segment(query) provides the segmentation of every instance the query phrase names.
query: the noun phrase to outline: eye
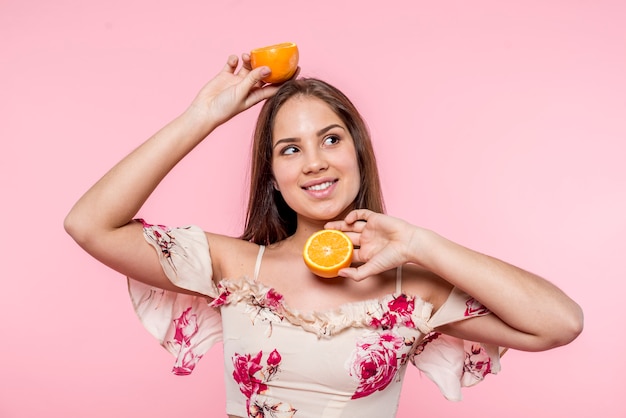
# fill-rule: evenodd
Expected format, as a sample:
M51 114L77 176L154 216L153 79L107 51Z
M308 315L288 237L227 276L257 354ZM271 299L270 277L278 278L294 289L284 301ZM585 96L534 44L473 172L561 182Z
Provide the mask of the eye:
M287 146L281 149L280 154L283 155L292 155L298 152L299 152L299 150L296 146L290 145L291 146Z
M334 145L340 142L341 139L336 135L330 135L326 137L325 136L323 143L325 145Z

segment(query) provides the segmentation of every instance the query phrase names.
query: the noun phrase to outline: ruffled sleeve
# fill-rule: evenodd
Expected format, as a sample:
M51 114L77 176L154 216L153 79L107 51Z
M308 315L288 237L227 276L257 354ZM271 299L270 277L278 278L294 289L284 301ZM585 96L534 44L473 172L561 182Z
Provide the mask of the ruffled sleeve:
M427 335L415 352L412 359L414 365L436 383L444 397L452 401L460 401L462 397L461 388L475 385L483 380L487 374L495 374L500 371L500 348L492 345L463 340L436 332ZM443 325L479 316L490 314L489 310L473 298L455 287L446 302L432 317L429 322L429 328L434 329Z
M152 287L128 277L129 292L134 309L143 325L176 359L172 372L178 375L189 375L199 360L214 344L222 339L221 317L218 309L209 306L208 300L204 297L184 294ZM162 268L169 279L176 286L214 298L218 297L218 291L212 279L212 268L208 242L204 233L199 227L191 226L171 229L161 225L150 225L141 220L144 226L144 235L147 241L157 251Z

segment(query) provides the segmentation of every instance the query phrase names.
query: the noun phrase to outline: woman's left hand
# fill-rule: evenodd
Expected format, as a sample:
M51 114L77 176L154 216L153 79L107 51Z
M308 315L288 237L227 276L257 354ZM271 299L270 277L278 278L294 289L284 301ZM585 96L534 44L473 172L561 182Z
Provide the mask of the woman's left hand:
M394 217L364 209L358 209L350 212L344 220L329 222L324 227L328 229L337 229L346 233L351 239L355 247L353 259L353 263L364 263L356 267L352 267L340 270L339 275L358 281L397 267L410 261L408 256L418 228L405 221Z

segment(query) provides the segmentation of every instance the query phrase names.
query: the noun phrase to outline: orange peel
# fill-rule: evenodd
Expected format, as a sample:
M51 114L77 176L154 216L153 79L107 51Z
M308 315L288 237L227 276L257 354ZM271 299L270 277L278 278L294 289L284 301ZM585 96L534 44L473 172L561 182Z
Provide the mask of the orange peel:
M262 80L273 84L285 82L294 76L298 68L299 56L299 51L297 45L291 42L287 42L254 49L250 52L250 61L252 69L264 66L269 67L272 73Z

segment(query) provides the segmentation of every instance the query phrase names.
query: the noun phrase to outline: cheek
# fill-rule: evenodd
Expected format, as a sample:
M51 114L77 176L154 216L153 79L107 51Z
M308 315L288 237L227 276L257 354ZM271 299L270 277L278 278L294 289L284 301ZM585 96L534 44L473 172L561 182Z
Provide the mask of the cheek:
M354 194L356 199L356 196L359 192L361 188L361 179L360 170L358 166L356 166L355 169L355 177Z
M345 167L346 172L350 172L353 173L352 177L354 180L354 186L357 192L360 190L361 184L361 171L357 159L356 155L351 158L345 160L350 162L350 164L346 164Z
M294 170L290 170L288 165L274 164L272 171L273 177L275 182L279 187L288 183L294 181L295 176L293 172Z
M342 165L342 170L345 177L344 177L347 182L344 191L346 199L355 199L360 191L361 187L361 178L359 166L357 162L351 163L353 162L348 163L345 159ZM345 174L349 174L346 177Z

